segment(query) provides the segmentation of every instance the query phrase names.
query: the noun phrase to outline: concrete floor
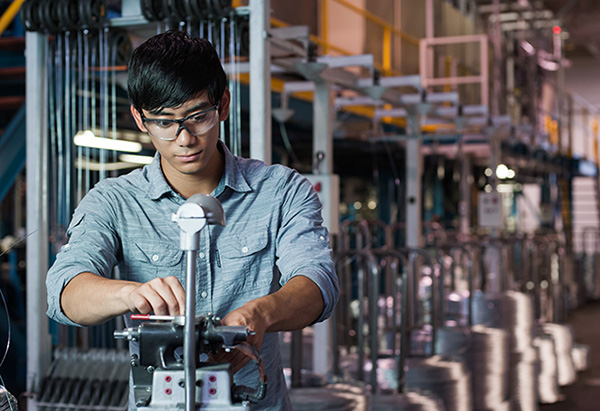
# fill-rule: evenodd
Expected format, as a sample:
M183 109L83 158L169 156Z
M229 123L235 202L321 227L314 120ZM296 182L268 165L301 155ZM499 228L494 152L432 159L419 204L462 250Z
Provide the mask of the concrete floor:
M561 388L561 392L566 396L565 400L555 404L544 405L540 406L540 411L596 411L600 410L600 302L592 302L574 311L569 314L568 323L572 325L575 337L575 342L591 346L590 355L590 368L586 371L578 373L577 381L572 385Z

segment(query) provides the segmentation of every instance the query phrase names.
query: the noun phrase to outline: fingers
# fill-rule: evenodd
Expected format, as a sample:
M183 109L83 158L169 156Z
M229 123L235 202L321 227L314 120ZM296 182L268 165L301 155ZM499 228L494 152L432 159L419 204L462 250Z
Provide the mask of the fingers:
M261 347L265 331L264 319L254 310L247 309L247 306L243 306L233 311L223 318L221 322L223 325L244 326L255 333L252 335L248 336L247 341L253 345L258 349Z
M173 276L170 276L163 279L165 284L169 287L166 289L160 288L158 291L161 296L164 299L169 301L168 308L169 306L169 315L183 315L185 311L185 291L177 278Z
M183 288L176 277L171 276L163 278L157 278L142 284L132 293L131 298L133 305L133 311L143 314L147 314L152 312L157 315L183 315L185 308L185 292Z

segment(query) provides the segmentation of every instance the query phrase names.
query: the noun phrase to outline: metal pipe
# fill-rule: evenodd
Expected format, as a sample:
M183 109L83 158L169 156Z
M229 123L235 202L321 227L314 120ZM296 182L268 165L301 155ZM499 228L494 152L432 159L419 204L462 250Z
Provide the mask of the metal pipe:
M47 112L47 68L45 64L47 49L45 45L46 38L43 34L29 31L26 34L26 105L27 109L26 152L27 163L26 184L27 233L38 233L27 238L26 258L27 264L27 330L27 374L26 389L30 392L36 392L43 376L50 365L52 346L48 330L48 321L45 315L46 303L46 295L45 278L48 267L48 198L48 131L46 126ZM38 409L33 397L28 395L27 408L34 411Z
M195 384L196 380L195 376L196 372L195 327L196 295L196 271L195 269L197 250L186 250L187 263L186 268L186 289L185 314L184 337L184 355L185 397L185 407L186 411L195 411Z
M377 392L377 364L379 348L378 339L378 310L379 288L379 269L373 253L370 251L365 254L365 261L369 273L367 281L368 287L369 320L370 352L371 367L370 380L372 394Z
M316 81L315 85L313 115L313 170L317 169L318 173L327 175L333 173L333 155L332 114L331 87L329 83L325 81ZM318 158L320 154L324 157L322 159Z
M357 275L357 288L359 307L358 311L357 332L357 340L358 362L359 366L358 371L358 381L364 381L364 321L364 300L365 296L364 281L364 261L361 261Z
M431 332L431 349L430 354L431 356L435 355L437 335L436 337L436 323L437 319L436 312L436 288L433 259L427 250L417 247L407 247L399 250L408 253L411 270L409 281L412 276L412 284L414 288L412 291L416 294L417 290L416 288L417 280L416 278L418 270L417 263L417 257L420 256L424 258L426 264L430 267L432 279L431 290L431 320L430 322L432 331ZM413 323L410 324L411 328L416 322L416 318L413 318ZM417 310L414 310L415 317Z
M296 330L291 332L291 388L298 388L302 387L302 379L303 357L303 341L302 330Z
M272 158L271 117L271 95L270 46L268 40L269 35L268 31L269 27L270 0L250 0L249 4L250 14L250 97L250 157L261 160L270 165Z

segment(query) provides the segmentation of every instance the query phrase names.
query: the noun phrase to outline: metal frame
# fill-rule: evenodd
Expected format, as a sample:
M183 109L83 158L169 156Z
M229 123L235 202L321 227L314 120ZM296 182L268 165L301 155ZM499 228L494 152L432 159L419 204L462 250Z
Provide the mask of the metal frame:
M489 92L488 88L489 76L488 64L489 54L488 36L484 34L480 35L454 36L447 37L427 38L421 39L419 46L420 73L423 88L435 86L467 84L480 83L481 100L479 104L489 106ZM432 72L428 57L433 47L439 45L463 44L464 43L479 43L480 47L480 75L472 76L444 77L434 77L427 74Z
M269 35L268 28L270 24L270 0L250 0L249 4L250 16L250 97L250 157L261 160L270 165L272 159L271 116L271 95L270 46L268 39Z
M45 36L38 33L26 32L26 96L27 118L26 141L27 170L26 174L27 190L27 233L28 233L26 254L27 270L27 373L26 387L29 392L35 392L51 362L52 348L49 332L49 322L46 316L46 294L45 279L48 266L49 247L48 242L48 210L46 206L48 197L48 136L47 129L44 125L48 110L45 97L47 92L46 81L46 59ZM37 410L35 399L28 396L28 410Z

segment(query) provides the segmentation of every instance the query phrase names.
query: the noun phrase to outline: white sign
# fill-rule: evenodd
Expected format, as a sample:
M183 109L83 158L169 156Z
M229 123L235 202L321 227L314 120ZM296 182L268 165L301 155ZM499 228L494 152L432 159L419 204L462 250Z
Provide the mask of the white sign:
M497 192L486 193L484 192L478 192L478 218L479 226L484 227L501 228L503 224L502 199L502 195Z

